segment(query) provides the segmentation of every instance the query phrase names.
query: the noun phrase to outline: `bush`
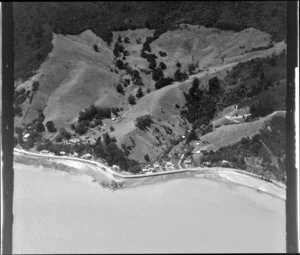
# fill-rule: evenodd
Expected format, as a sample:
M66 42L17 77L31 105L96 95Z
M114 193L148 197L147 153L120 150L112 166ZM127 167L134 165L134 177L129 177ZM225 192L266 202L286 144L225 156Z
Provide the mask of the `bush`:
M146 130L149 126L150 127L153 122L153 121L150 115L149 114L147 115L141 116L136 118L135 122L135 126L142 130Z
M133 105L136 104L136 100L134 96L132 95L131 94L128 98L128 100L129 104Z
M49 132L52 133L56 133L57 131L57 129L56 129L53 121L48 121L46 124L46 126Z
M115 130L114 127L110 126L110 131L114 132L113 131Z

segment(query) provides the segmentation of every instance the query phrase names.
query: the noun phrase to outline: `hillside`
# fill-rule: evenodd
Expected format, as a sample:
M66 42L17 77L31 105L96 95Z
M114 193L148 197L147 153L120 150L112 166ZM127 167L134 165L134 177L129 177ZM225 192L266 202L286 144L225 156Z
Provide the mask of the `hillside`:
M27 79L36 71L52 49L52 32L64 34L78 34L87 29L91 29L99 37L108 42L112 42L112 31L142 28L155 29L162 32L175 29L178 23L186 23L196 25L203 25L207 27L215 27L224 30L240 31L246 28L252 27L270 33L275 41L280 41L286 38L286 1L243 1L239 2L225 1L213 1L209 2L203 1L185 1L139 2L130 1L126 2L70 2L28 3L15 2L13 10L15 33L15 77Z
M20 104L23 113L21 117L15 116L15 126L29 125L38 118L41 111L45 117L42 121L44 125L49 121L53 121L57 130L63 127L70 130L71 124L77 123L78 113L93 104L99 107L118 108L119 112L114 114L118 120L102 119L105 126L92 128L88 124L86 134L80 134L80 139L97 138L107 132L116 139L119 147L126 148L131 158L140 162L144 162L144 156L148 155L153 161L163 152L182 140L182 137L191 126L184 118L179 117L186 104L186 99L184 95L188 90L194 79L199 79L202 89L207 89L209 80L214 77L224 79L232 68L239 63L245 62L256 57L265 57L282 53L285 48L285 42L272 43L270 34L251 28L239 32L227 31L183 24L177 29L164 33L149 44L150 52L156 56L156 63L164 62L166 66L160 75L174 79L176 72L189 73L185 80L173 80L171 84L156 90L157 81L153 80L154 74L159 68L151 69L147 58L141 56L148 38L153 36L154 30L140 29L114 32L111 46L95 35L91 30L87 30L77 35L63 35L54 33L52 43L53 49L46 60L33 77L22 83L19 79L16 83L16 92L24 90L23 94L28 92L30 96ZM135 124L136 119L147 114L151 116L154 123L149 130L139 130ZM115 45L122 45L121 55L116 58ZM55 135L50 133L46 130L42 137L54 139ZM135 96L136 103L132 105L128 104L129 95ZM37 91L32 92L34 82L38 82ZM136 95L139 88L142 93L142 97L138 99ZM117 93L117 86L123 87L123 93ZM140 77L139 84L134 76L135 71ZM190 64L195 66L192 72L189 70ZM118 66L116 62L120 62L124 67ZM178 38L176 45L173 38ZM164 52L165 56L161 56L160 52Z

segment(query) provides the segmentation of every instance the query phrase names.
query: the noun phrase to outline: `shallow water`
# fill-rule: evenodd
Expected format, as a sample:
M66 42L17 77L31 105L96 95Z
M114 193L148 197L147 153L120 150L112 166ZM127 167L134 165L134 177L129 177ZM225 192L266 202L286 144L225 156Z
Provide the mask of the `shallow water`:
M44 168L15 164L13 247L13 253L146 253L167 252L171 253L180 252L285 252L285 202L281 200L245 187L233 186L202 179L189 178L148 185L121 190L112 191L93 184L90 177L78 176L58 171L50 171Z

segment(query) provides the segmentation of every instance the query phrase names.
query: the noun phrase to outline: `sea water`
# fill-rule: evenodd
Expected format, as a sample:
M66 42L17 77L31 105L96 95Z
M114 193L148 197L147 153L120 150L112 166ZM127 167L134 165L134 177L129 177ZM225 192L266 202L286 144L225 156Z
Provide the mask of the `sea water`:
M40 167L27 166L20 164L14 164L14 196L13 253L139 253L216 252L285 252L285 201L276 198L245 187L234 186L199 178L189 178L173 180L113 191L95 184L90 177L73 175L66 172L56 171Z

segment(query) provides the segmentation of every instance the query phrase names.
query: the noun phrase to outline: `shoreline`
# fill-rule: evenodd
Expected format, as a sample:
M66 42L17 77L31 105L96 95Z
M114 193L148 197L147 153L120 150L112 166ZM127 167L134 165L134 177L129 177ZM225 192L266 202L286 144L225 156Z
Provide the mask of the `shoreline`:
M269 182L265 181L258 175L242 170L230 168L213 167L209 168L195 168L167 171L148 174L124 175L116 172L109 167L95 161L63 156L56 156L40 154L25 151L14 148L14 162L27 165L36 165L36 164L53 167L53 165L61 171L72 172L90 176L101 185L104 185L112 189L128 188L176 179L193 178L202 178L209 179L213 181L229 183L246 187L253 189L259 192L274 196L282 200L286 200L286 186L282 183L272 180ZM19 162L25 159L23 158L33 158L34 162ZM43 159L47 158L47 161L36 161L35 158ZM79 161L82 165L77 166L73 163L79 164ZM62 165L62 171L60 168ZM85 169L81 168L88 167Z

